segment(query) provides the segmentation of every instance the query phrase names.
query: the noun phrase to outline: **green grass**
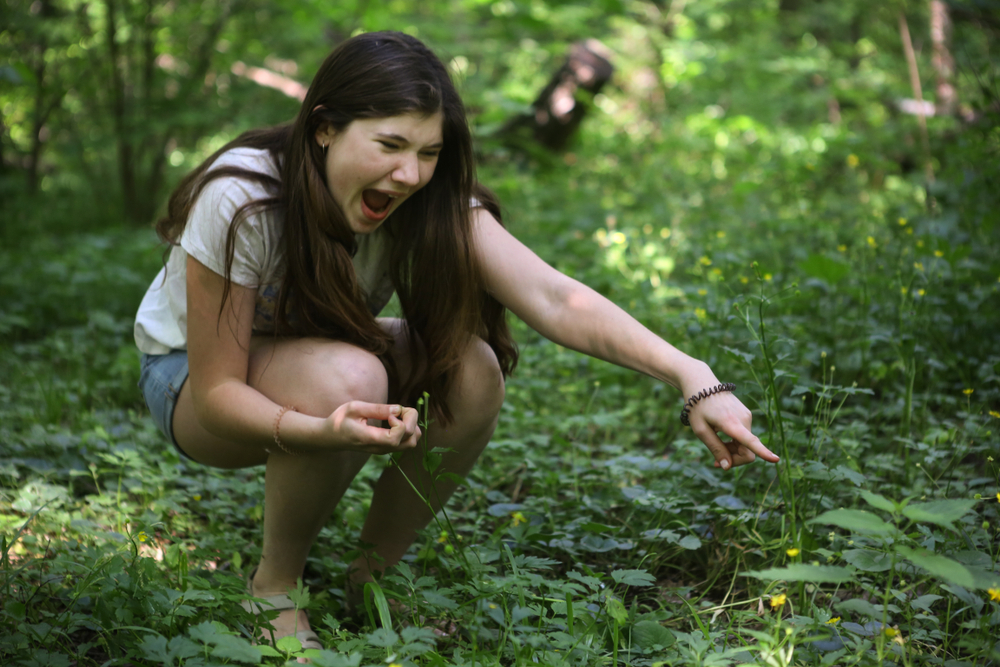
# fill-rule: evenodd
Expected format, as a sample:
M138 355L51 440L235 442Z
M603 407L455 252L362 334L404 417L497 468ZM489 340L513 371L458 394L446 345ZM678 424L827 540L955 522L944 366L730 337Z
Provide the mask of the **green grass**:
M823 96L760 88L809 54L779 61L735 58L747 44L716 42L714 56L683 35L664 48L705 64L702 82L663 66L674 86L671 110L637 98L628 78L606 96L568 158L528 158L486 141L482 178L501 193L513 231L558 268L594 286L674 344L709 363L754 411L755 431L783 460L720 473L703 447L677 420L683 398L661 383L564 350L514 323L523 354L493 442L442 519L423 534L404 561L371 589L361 625L343 617L345 573L370 499L370 484L387 460L375 460L360 474L312 551L300 597L327 648L314 665L882 665L988 665L1000 662L999 549L1000 299L996 128L932 124L938 179L929 191L897 162L900 146L916 133L912 117L887 118L877 109L884 90L870 69L848 70L829 54L815 57L857 97L839 125L827 122ZM42 224L0 248L0 598L0 661L5 665L162 665L285 664L295 645L250 646L255 620L239 608L246 575L258 558L263 495L261 470L222 472L184 462L154 429L137 392L138 356L131 341L132 316L161 259L150 231L48 232ZM640 61L624 28L614 48ZM460 631L443 638L432 631L453 623Z

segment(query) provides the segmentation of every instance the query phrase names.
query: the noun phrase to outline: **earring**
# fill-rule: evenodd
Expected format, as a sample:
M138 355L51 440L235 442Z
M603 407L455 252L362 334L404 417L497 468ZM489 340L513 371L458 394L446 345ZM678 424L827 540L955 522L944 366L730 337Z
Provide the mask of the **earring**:
M323 144L322 143L323 154L324 152L324 157L326 157L328 150L329 144L327 143Z

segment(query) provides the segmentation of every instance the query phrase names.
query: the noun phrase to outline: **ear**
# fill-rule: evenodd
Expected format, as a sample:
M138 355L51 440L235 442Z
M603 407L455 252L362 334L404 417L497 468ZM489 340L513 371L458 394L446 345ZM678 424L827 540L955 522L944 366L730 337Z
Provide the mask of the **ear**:
M331 123L322 123L315 132L315 140L322 148L330 145L337 134Z

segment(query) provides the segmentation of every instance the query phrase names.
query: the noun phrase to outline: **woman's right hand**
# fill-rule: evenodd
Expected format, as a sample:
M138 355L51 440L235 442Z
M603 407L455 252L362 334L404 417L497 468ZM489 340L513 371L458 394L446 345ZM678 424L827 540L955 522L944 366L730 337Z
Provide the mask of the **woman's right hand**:
M417 445L422 434L418 421L418 414L416 409L395 404L377 404L360 401L350 401L340 406L327 418L324 427L325 440L334 444L334 448L374 454L389 454L410 449ZM378 422L387 421L390 428L369 424L370 419Z

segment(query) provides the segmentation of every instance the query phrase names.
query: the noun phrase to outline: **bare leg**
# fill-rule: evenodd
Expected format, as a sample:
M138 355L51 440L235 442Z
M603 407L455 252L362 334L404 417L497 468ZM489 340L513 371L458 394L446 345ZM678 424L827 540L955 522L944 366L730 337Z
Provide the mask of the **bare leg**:
M203 430L195 416L189 389L186 384L180 394L174 417L175 435L182 449L198 461L219 467L233 468L266 463L263 555L253 581L253 593L259 596L268 596L286 592L301 577L308 552L319 531L368 457L364 454L339 452L291 456L273 449L271 454L219 439ZM384 404L388 385L385 370L378 358L347 343L317 339L255 340L251 353L248 383L280 405L292 405L306 414L325 418L340 405L352 399ZM273 624L278 637L309 628L305 612L297 614L290 610L280 614Z
M360 557L352 564L352 602L359 602L360 584L371 579L371 570L381 570L398 562L415 539L418 531L427 525L456 489L457 483L443 479L432 480L432 476L423 469L422 448L403 455L399 467L389 467L382 474L376 486L372 504L361 535L363 541L374 545L378 558ZM447 427L432 423L426 435L430 446L454 450L443 457L442 464L433 477L449 472L462 476L468 473L485 448L496 426L504 395L503 377L494 354L486 343L477 338L469 346L461 370L447 400L455 420ZM431 508L416 494L407 479L420 490L423 497L431 503Z

